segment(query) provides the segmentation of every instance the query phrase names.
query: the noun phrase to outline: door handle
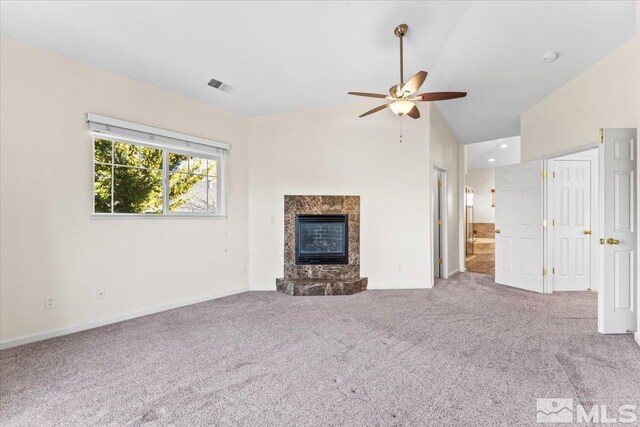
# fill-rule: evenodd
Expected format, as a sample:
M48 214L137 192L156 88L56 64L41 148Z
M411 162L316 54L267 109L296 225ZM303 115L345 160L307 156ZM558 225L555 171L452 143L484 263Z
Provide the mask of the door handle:
M495 232L496 234L500 234L501 233L500 229L496 229Z
M592 231L590 230L584 230L583 233L585 235L591 235L592 233Z
M601 238L600 240L600 244L605 245L617 245L621 242L619 240L611 238L607 238L606 240Z

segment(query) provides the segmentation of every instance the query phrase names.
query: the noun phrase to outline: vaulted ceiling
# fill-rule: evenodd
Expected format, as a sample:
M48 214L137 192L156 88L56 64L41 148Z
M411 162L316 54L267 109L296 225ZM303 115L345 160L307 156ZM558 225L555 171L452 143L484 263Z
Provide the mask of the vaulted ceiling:
M407 23L410 29L405 41L405 73L407 77L420 69L430 72L423 91L467 90L468 98L440 103L438 105L460 143L470 143L519 135L519 114L633 37L635 32L633 1L616 1L340 2L282 2L246 1L218 2L110 1L59 2L5 1L0 4L0 28L3 35L145 83L248 116L255 116L356 101L345 94L348 90L383 92L398 81L398 39L392 34L396 24ZM230 95L206 85L212 77L236 87ZM561 57L554 63L543 62L542 55L550 50L557 50Z

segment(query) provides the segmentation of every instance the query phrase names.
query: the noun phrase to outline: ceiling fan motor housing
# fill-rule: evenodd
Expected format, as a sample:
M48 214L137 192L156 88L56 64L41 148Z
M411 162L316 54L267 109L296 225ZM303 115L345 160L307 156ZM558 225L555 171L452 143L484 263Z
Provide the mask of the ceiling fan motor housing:
M400 24L395 28L394 33L397 37L401 37L405 35L408 31L408 25L406 24Z

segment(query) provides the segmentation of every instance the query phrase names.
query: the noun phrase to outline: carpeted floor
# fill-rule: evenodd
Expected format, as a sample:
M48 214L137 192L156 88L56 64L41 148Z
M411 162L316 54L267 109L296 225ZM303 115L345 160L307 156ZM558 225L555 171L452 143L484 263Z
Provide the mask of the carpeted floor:
M93 425L159 425L344 426L374 425L493 426L536 425L536 397L571 397L585 403L640 403L640 349L630 335L608 336L596 334L596 294L587 292L541 295L494 285L491 276L467 273L439 282L433 290L380 290L342 297L293 297L273 292L250 292L0 352L0 424L4 426Z

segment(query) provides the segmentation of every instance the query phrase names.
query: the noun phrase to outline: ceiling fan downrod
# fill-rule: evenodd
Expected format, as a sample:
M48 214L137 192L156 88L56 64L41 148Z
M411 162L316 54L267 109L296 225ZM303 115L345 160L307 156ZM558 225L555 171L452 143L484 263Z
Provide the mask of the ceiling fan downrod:
M400 43L400 85L404 85L403 70L403 36L407 33L408 29L408 24L400 24L395 28L394 33L399 39Z

